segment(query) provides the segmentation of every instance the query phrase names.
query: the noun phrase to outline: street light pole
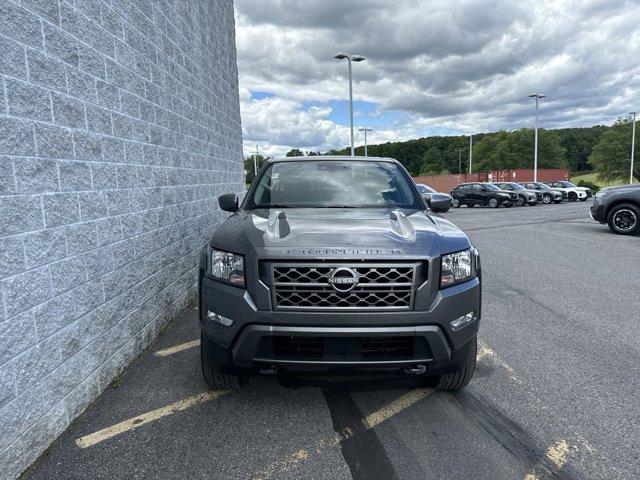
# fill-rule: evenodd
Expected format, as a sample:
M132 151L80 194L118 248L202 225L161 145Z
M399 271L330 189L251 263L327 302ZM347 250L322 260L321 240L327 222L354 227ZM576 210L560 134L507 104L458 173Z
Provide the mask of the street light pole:
M353 113L353 105L352 82L352 62L359 62L365 60L365 57L361 55L351 54L347 54L340 52L333 57L339 59L347 59L348 63L349 91L349 99L350 121L351 152L351 156L354 156L354 136Z
M472 172L472 158L473 140L473 136L471 133L470 137L469 150L469 174L473 173Z
M365 127L357 129L360 131L363 131L364 133L364 138L365 142L364 147L364 156L367 157L368 155L367 133L367 132L372 131L372 128Z
M633 121L632 128L632 138L631 155L630 178L630 184L633 184L634 176L634 161L635 139L635 132L636 116L637 112L629 112L632 116Z
M529 95L530 99L531 97L535 98L535 131L534 154L534 182L537 182L538 158L538 115L539 99L546 97L541 93L534 93Z
M254 179L257 174L257 170L258 154L258 145L256 145L256 151L254 157Z

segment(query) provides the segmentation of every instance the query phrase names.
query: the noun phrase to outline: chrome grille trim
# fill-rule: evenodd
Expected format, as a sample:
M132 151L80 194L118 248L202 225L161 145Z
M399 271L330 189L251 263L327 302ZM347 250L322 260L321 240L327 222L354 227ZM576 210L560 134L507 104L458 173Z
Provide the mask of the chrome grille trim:
M351 262L321 262L272 263L269 270L273 303L275 310L411 310L420 262ZM358 276L358 283L351 291L337 291L329 281L329 275L336 269L346 269L352 269Z

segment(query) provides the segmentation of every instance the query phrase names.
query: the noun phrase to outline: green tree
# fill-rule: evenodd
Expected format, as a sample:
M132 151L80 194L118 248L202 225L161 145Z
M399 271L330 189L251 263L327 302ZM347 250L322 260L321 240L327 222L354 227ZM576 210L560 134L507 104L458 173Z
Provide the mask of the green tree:
M254 172L254 159L256 158L255 154L245 157L244 164L244 169L246 174L245 179L246 183L251 183L253 180L255 175ZM257 158L257 168L259 169L266 161L270 159L270 157L266 157L258 153Z
M511 132L501 131L496 134L486 136L474 146L474 171L503 170L508 169L533 168L534 144L534 133L532 129L521 129ZM565 149L561 144L560 136L554 131L540 129L538 143L538 168L566 168Z
M630 120L625 118L620 118L616 122L610 129L601 135L599 140L593 149L589 161L594 169L598 172L598 176L601 180L610 181L614 181L622 179L628 179L630 171L631 139L632 131L632 125ZM636 180L640 181L640 160L636 164L634 161L634 170L633 175ZM640 147L637 141L635 147L634 157L639 160Z
M300 156L304 156L304 154L301 150L297 148L293 148L284 155L287 157L293 157Z
M433 175L442 173L445 170L443 161L443 157L442 153L439 149L435 147L431 147L422 157L422 162L419 173L422 175Z

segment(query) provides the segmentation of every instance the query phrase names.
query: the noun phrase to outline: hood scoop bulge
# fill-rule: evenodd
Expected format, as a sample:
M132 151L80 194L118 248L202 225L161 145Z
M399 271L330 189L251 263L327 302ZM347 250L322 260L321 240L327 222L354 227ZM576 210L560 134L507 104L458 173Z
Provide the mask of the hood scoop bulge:
M409 220L404 213L398 210L390 211L390 228L391 232L400 237L404 238L408 240L415 240L416 236L415 228L410 220Z
M276 210L272 210L269 215L267 225L266 231L265 232L267 236L272 239L281 239L286 237L290 234L291 230L290 225L287 219L285 212Z

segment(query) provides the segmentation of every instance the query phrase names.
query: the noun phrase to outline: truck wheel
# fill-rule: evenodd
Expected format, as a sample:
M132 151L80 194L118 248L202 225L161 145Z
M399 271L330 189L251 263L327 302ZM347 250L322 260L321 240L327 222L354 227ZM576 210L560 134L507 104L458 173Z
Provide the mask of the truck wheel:
M632 235L640 233L640 209L634 205L630 204L622 204L614 207L609 213L607 219L608 226L614 233L624 235Z
M576 193L574 192L569 192L568 197L569 201L571 202L575 202L577 199L578 198Z
M550 204L553 200L550 194L544 194L542 200L544 204Z
M460 370L446 374L440 376L438 384L436 388L440 390L451 391L456 391L465 387L471 380L474 374L476 364L477 348L477 336L473 338L466 364Z
M455 208L459 208L460 206L460 200L456 198L453 198L451 202L451 206Z
M499 206L499 202L498 198L494 197L491 197L488 201L488 206L491 208L496 208Z
M212 390L234 390L239 388L244 384L246 379L243 377L225 372L220 364L211 360L212 356L210 351L209 341L201 334L201 344L200 348L201 354L201 362L204 379L208 387Z
M525 206L527 202L526 198L523 196L518 195L518 199L516 205L520 207Z

